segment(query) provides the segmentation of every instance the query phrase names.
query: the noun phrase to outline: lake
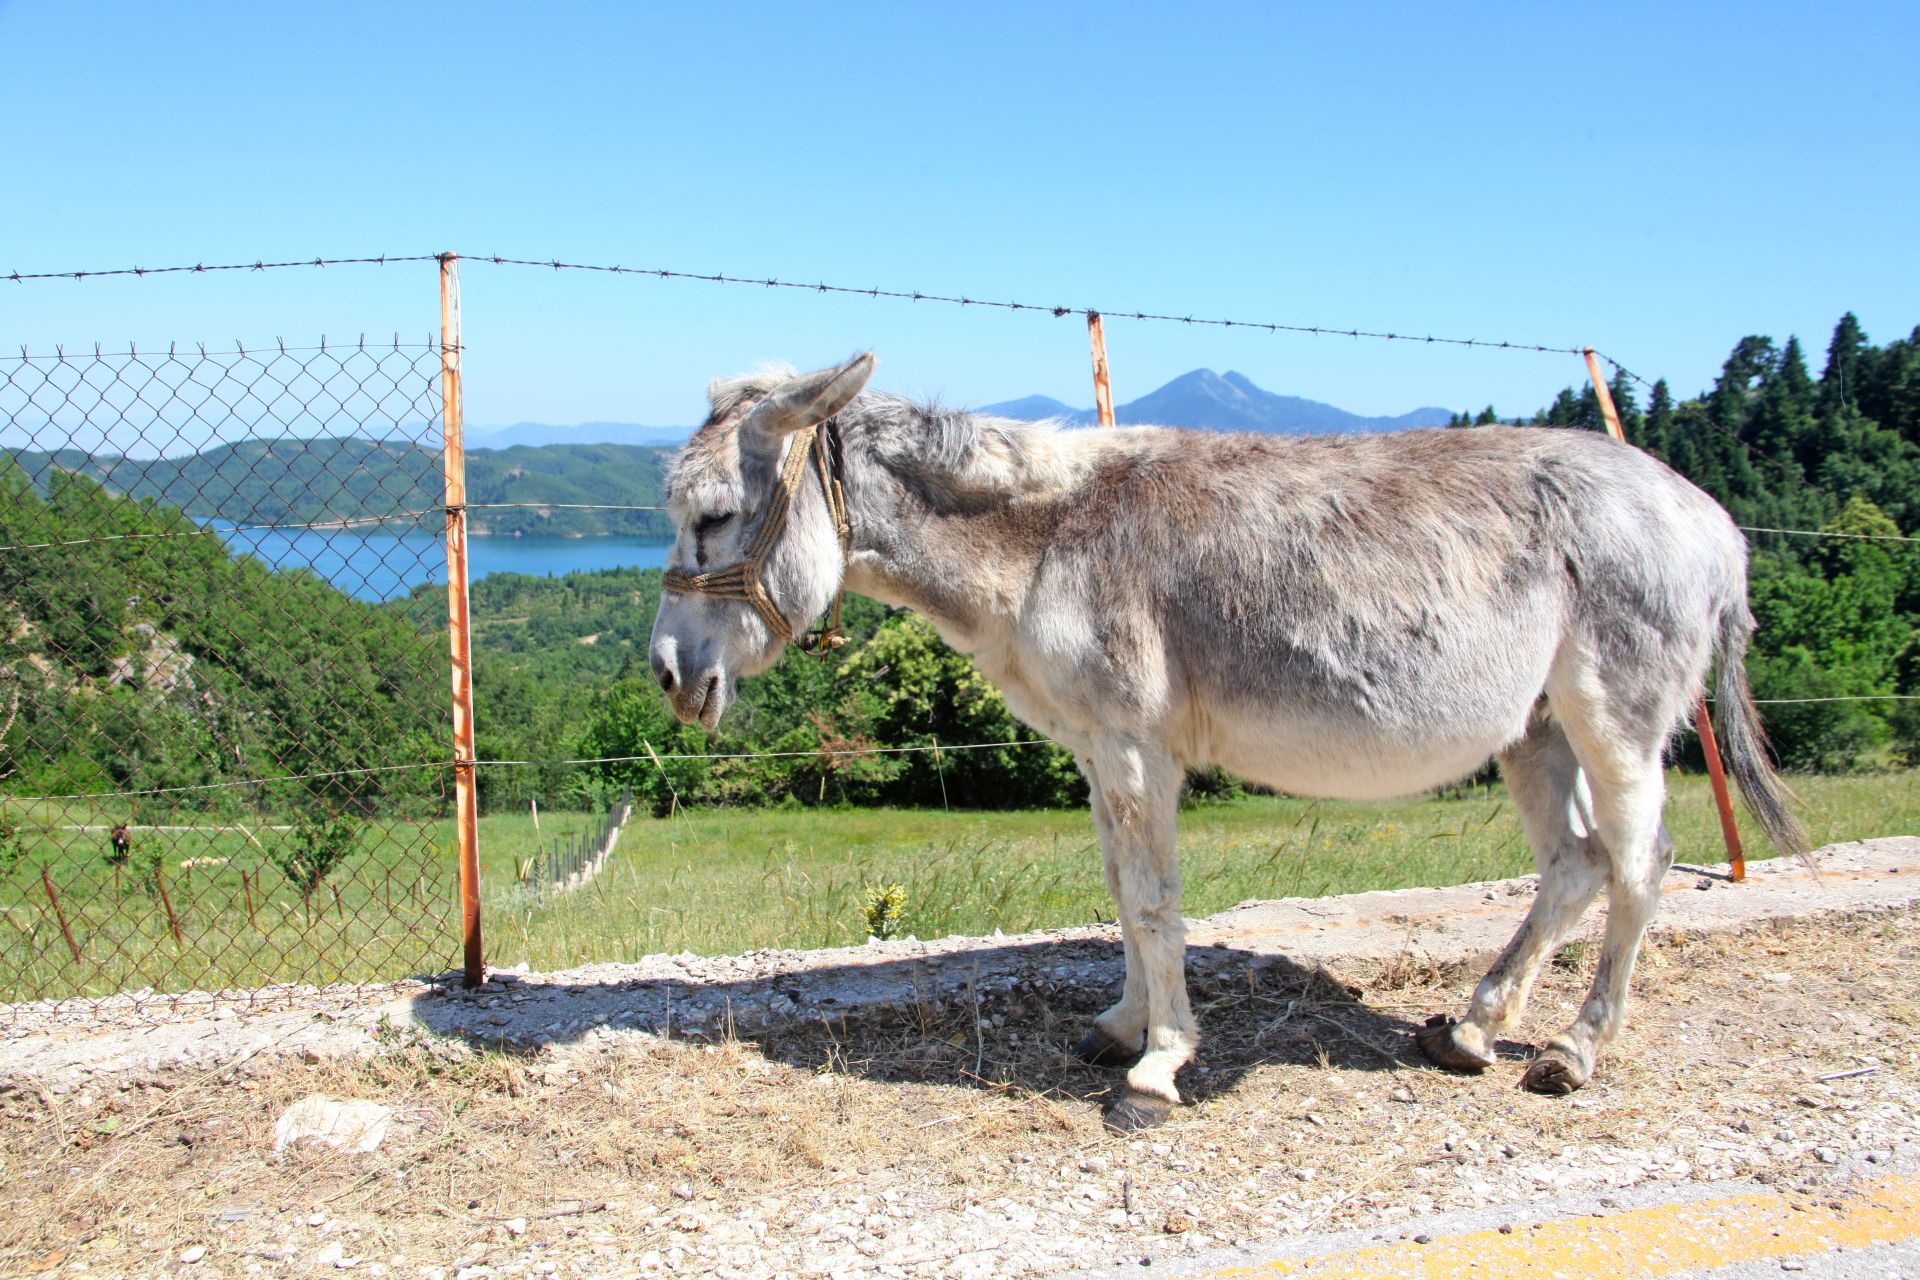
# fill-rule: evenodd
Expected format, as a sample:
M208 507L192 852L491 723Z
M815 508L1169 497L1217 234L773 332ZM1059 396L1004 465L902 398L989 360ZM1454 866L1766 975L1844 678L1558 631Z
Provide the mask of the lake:
M381 601L405 595L418 585L446 583L444 541L436 533L359 533L337 530L239 530L219 528L221 535L233 552L251 554L273 568L308 567L341 590L362 600ZM624 537L544 538L475 536L469 539L470 578L477 579L489 574L508 572L555 577L569 572L629 567L662 568L672 542Z

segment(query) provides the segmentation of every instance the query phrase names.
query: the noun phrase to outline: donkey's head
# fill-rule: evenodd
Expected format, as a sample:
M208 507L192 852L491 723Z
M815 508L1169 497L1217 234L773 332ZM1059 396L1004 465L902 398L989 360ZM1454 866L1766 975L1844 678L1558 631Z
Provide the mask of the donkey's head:
M796 376L791 369L770 370L710 384L711 416L675 459L668 477L667 497L676 535L650 645L651 667L681 721L715 727L734 695L734 681L771 668L784 648L836 596L844 570L839 529L826 494L834 479L825 473L827 451L814 448L815 429L844 408L864 386L876 362L869 351L838 367Z

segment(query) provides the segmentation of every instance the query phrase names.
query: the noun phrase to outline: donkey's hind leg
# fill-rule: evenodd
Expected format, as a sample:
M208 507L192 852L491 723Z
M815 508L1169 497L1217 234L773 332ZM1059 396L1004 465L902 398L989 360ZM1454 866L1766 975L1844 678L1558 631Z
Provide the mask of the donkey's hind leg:
M1074 1047L1074 1054L1089 1065L1108 1067L1130 1066L1142 1053L1148 1011L1145 983L1131 914L1118 908L1124 897L1117 862L1119 855L1112 813L1092 762L1083 757L1078 762L1089 784L1092 812L1101 850L1105 879L1116 908L1123 946L1125 973L1121 999L1095 1019L1094 1027Z
M1580 741L1583 759L1592 759L1593 812L1600 843L1609 855L1608 912L1601 953L1590 991L1574 1024L1550 1040L1525 1074L1521 1085L1538 1093L1568 1094L1590 1079L1600 1050L1615 1037L1623 1024L1628 987L1643 934L1653 917L1674 850L1660 819L1665 787L1657 746L1634 755L1616 749L1603 753Z
M1608 911L1601 953L1591 988L1573 1025L1550 1040L1522 1079L1523 1086L1540 1093L1569 1094L1590 1079L1599 1053L1623 1025L1627 991L1641 939L1654 914L1674 849L1660 822L1665 790L1660 755L1669 726L1677 722L1693 682L1678 678L1663 680L1658 653L1647 654L1644 661L1613 661L1613 680L1605 679L1590 649L1570 648L1562 653L1548 689L1553 711L1591 789L1592 829L1608 859Z
M1478 1071L1492 1065L1495 1037L1520 1016L1543 962L1574 927L1606 878L1609 862L1595 840L1586 786L1573 752L1563 732L1543 710L1537 710L1525 738L1500 755L1501 770L1530 843L1540 875L1536 896L1526 918L1476 989L1467 1016L1461 1021L1437 1014L1415 1035L1422 1052L1435 1064L1455 1070Z

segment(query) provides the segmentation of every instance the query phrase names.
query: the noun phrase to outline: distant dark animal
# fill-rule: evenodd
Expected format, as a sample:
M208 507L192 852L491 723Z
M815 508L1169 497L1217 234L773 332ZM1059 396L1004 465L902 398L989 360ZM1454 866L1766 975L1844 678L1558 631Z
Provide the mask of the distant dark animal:
M112 850L111 859L115 864L127 862L130 856L131 834L131 826L125 822L111 828L109 839Z

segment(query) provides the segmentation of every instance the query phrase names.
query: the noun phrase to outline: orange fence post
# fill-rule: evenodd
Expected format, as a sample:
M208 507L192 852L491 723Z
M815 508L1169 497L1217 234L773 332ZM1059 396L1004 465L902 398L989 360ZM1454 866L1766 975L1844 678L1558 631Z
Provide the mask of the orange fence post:
M74 938L56 892L47 867L41 866L43 884L61 931L76 965L82 963L82 953Z
M1098 420L1100 426L1109 428L1115 425L1107 357L1102 318L1098 312L1088 311L1087 320L1092 357Z
M1695 706L1695 726L1701 741L1714 793L1724 840L1729 855L1731 879L1737 882L1745 879L1744 851L1733 812L1722 760L1706 702L1703 697Z
M485 978L481 935L472 678L466 496L460 366L461 345L458 258L452 252L438 255L440 277L443 416L443 459L445 494L456 828L465 987L477 987Z
M1704 697L1695 706L1695 725L1707 764L1716 805L1730 864L1731 879L1737 882L1745 879L1744 853L1707 704ZM1607 382L1602 376L1595 348L1585 347L1584 355L1590 376L1607 430L1616 440L1625 441L1620 419Z

